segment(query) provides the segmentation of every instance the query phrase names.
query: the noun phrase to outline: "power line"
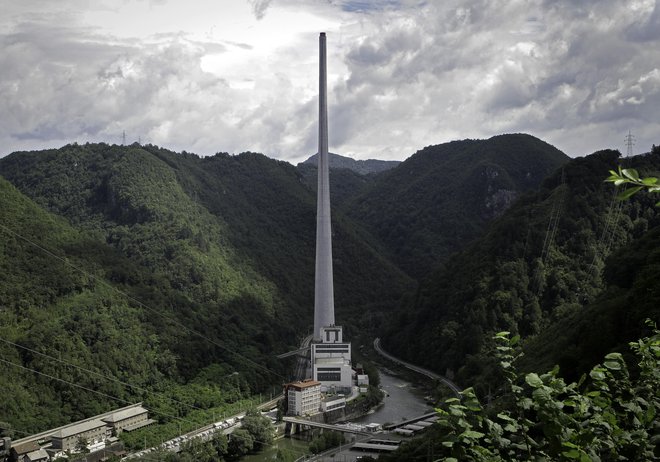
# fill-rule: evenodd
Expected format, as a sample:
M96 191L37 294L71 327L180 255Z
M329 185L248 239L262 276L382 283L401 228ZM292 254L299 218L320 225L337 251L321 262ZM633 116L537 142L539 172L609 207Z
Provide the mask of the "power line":
M215 346L234 355L239 358L269 373L285 379L283 376L233 350L218 343L171 317L150 307L146 304L124 292L100 278L75 265L40 245L5 226L0 223L0 228L31 245L102 285L109 288L145 309L157 314L187 331L205 340ZM107 380L151 394L165 397L165 398L198 410L203 409L146 389L101 374L71 363L0 338L4 342L71 366L88 373L96 375ZM3 363L44 376L49 378L125 404L134 404L128 401L76 383L55 377L49 374L0 358ZM199 425L199 423L152 409L154 413L194 425ZM18 433L25 433L14 429ZM264 445L263 441L258 441Z
M594 255L590 266L595 276L597 269L595 265L599 253L598 249L603 248L602 257L604 258L608 255L616 232L616 227L618 223L622 209L623 203L622 201L617 201L617 192L614 191L611 201L605 216L605 223L601 235L594 248Z
M167 320L182 328L188 332L205 340L211 344L227 352L264 371L274 375L286 381L286 377L274 371L227 347L220 344L201 333L187 326L173 317L168 316L162 312L154 309L132 296L124 292L102 279L73 264L66 259L57 255L38 244L14 231L0 223L0 228L32 245L47 254L91 279L123 296L143 308L162 317Z
M0 361L6 364L26 370L49 378L61 382L66 383L77 388L103 396L125 404L131 405L136 404L127 400L110 395L106 393L83 386L67 380L52 376L52 375L18 364L12 362L0 357ZM152 410L152 412L167 417L175 419L195 425L199 425L199 423L176 416L172 415L156 410Z
M0 228L35 247L45 253L102 285L111 289L142 307L159 315L187 331L206 340L210 343L267 372L284 379L280 374L257 363L237 352L216 342L176 320L150 307L141 301L120 290L102 279L73 264L33 241L12 230L1 223ZM115 379L43 353L0 338L4 342L71 366L84 371L101 377L107 380L151 394L164 397L170 400L198 410L205 410L153 391L152 391ZM0 362L47 377L54 380L88 391L125 404L133 404L131 402L85 386L53 376L49 374L0 358ZM200 423L169 414L152 408L150 412L194 425L200 425ZM266 442L254 440L264 445ZM12 429L18 433L27 433Z
M96 390L91 389L73 382L58 378L46 373L14 363L0 357L0 361L10 365L42 375L54 380L60 381L79 388L119 401L125 404L133 405L134 404L124 399L112 396ZM159 411L150 408L150 412L175 419L197 426L206 424L186 419ZM19 430L13 427L11 427L6 430L28 436L35 434ZM191 441L197 438L201 439L203 435L196 435L185 438L189 441ZM253 441L266 445L268 443L262 440L253 439ZM172 452L161 446L155 446L154 448L162 449L163 451ZM139 460L157 460L155 459L149 459L139 455ZM305 454L304 452L289 450L292 452L297 452L300 454ZM48 429L46 432L40 432L43 433L48 433ZM148 393L154 393L147 390ZM6 342L11 344L13 342ZM204 409L198 408L196 408L202 410ZM197 428L193 432L198 430Z
M8 344L45 357L70 366L87 373L95 375L111 382L118 383L126 387L129 387L142 392L158 396L191 408L191 409L205 411L205 409L186 403L177 399L158 392L146 389L120 380L112 377L107 376L99 372L93 371L61 359L35 350L2 338L0 338L0 341L4 342Z
M553 204L550 215L548 226L544 240L541 256L541 261L544 262L550 252L557 230L559 221L562 211L563 204L566 193L566 189L564 188L565 182L565 172L562 167L561 174L561 182L558 195L553 202Z

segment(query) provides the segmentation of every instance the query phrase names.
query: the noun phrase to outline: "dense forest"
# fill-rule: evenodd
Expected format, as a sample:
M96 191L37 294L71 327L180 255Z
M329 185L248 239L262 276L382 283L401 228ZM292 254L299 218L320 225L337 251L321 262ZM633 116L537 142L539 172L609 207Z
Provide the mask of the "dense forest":
M291 364L274 356L296 347L312 325L315 228L315 166L307 163L295 167L255 153L201 157L148 145L119 146L102 144L68 145L59 149L14 153L0 160L0 359L6 372L0 375L0 386L10 398L0 403L0 416L18 432L34 432L144 399L163 423L205 411L207 416L258 393L273 391L290 378ZM645 333L644 318L658 319L659 213L649 195L639 194L626 202L615 200L615 186L603 181L620 162L648 175L660 171L659 152L623 160L617 151L604 151L574 160L533 136L518 134L428 146L390 170L364 174L345 168L331 170L336 319L358 347L379 335L390 352L454 377L460 385L473 386L479 396L495 394L502 377L493 354L493 334L504 329L521 336L526 354L521 365L526 370L545 370L557 363L567 378L575 378L601 360L602 356Z
M559 364L569 378L579 377L611 349L625 350L626 344L643 334L644 318L660 319L660 294L658 290L658 242L660 218L653 196L639 194L628 201L617 200L615 187L604 180L620 161L646 174L660 172L660 156L655 154L620 160L618 151L602 151L583 158L574 159L545 179L538 190L525 195L491 224L485 233L462 251L455 254L421 284L413 301L403 309L390 330L387 347L410 359L451 375L461 384L474 386L483 395L498 382L492 368L492 334L501 331L509 331L527 340L526 367L534 370Z
M312 325L315 198L294 166L251 153L234 156L223 154L205 158L185 153L178 154L152 146L88 145L69 145L57 150L16 153L0 160L3 191L0 210L3 236L0 258L2 306L0 326L3 358L12 363L0 380L13 399L2 404L0 414L18 430L28 432L44 429L150 396L150 390L186 396L199 392L198 387L211 387L194 405L207 408L278 387L290 378L290 364L273 356L295 348ZM411 280L362 241L350 224L339 219L334 225L337 311L350 332L381 319L413 285ZM223 384L231 373L238 372L236 387L225 391ZM101 394L74 387L70 382Z
M342 211L360 224L383 243L393 261L408 274L418 279L423 278L451 255L482 234L487 224L500 215L524 192L537 188L543 179L568 160L567 156L552 146L530 135L517 134L498 136L485 140L464 140L423 148L397 167L378 176L372 184L356 193L352 199L340 205Z

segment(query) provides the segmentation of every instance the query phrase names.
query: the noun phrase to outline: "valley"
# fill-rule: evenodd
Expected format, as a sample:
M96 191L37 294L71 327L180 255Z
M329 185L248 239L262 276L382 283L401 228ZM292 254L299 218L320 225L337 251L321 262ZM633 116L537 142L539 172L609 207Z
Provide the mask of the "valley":
M178 433L178 419L211 421L214 414L263 393L268 395L292 379L294 360L275 357L296 348L312 328L315 188L308 182L310 165L298 167L254 153L201 157L148 145L85 144L35 152L18 152L0 159L0 272L0 352L6 373L0 375L0 385L10 399L0 405L0 427L15 439L108 411L123 403L145 402L162 428L161 439ZM356 346L381 336L386 351L450 379L461 389L471 386L482 399L490 398L504 381L493 355L493 334L505 330L520 336L525 354L519 362L524 371L539 372L558 364L566 380L576 380L612 351L627 352L626 344L650 333L643 319L660 319L657 287L659 219L653 198L641 193L623 202L614 200L614 187L603 180L620 163L650 176L660 171L658 152L623 159L617 151L603 151L573 160L530 135L503 135L487 140L468 140L424 148L391 169L366 175L344 169L331 170L331 185L338 184L333 219L336 315Z

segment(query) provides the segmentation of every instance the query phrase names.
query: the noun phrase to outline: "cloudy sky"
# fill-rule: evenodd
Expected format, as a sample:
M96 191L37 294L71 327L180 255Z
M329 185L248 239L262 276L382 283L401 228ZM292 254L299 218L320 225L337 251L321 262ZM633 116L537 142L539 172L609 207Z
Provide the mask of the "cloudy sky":
M296 163L317 151L318 32L327 32L330 151L357 158L403 159L427 145L467 138L486 138L500 133L523 132L537 136L573 156L582 156L604 147L625 151L624 137L630 129L636 138L635 153L649 151L652 144L660 144L660 5L654 0L364 0L1 0L0 31L0 157L14 151L58 147L74 141L120 143L125 131L127 143L138 141L204 155L253 151Z

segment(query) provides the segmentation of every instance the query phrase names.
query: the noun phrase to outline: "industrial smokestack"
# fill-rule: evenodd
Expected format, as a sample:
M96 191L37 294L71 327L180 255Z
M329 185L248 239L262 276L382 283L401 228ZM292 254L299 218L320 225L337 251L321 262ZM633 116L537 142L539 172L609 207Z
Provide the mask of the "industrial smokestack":
M315 284L314 326L313 338L316 342L321 340L320 333L321 328L334 325L334 301L332 255L330 199L329 180L328 151L327 93L326 42L325 33L321 33L319 39L319 122L317 215L316 253Z

